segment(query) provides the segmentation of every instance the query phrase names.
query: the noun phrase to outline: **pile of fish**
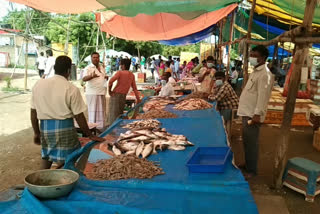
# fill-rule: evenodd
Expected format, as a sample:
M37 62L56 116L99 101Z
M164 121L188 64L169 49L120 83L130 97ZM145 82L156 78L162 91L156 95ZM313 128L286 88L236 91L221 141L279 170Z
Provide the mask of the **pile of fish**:
M191 99L185 100L175 105L174 109L179 110L198 110L212 108L213 106L213 105L202 99L198 98L193 98Z
M168 104L175 104L176 102L174 98L168 97L153 97L155 98L151 98L148 102L145 103L143 107L143 111L146 112L153 109L160 110L164 109Z
M139 114L137 117L137 119L148 119L165 118L175 118L179 117L175 114L164 110L158 109L153 109L149 111L147 111L147 112L143 114Z
M134 155L121 155L110 159L102 160L97 161L94 165L91 172L86 174L88 178L92 179L101 180L111 180L128 179L133 178L140 179L151 178L157 175L164 174L163 170L157 165L152 162L145 159L141 159Z
M154 128L158 128L162 125L161 124L158 120L146 119L147 120L143 120L135 121L124 126L123 127L123 128L132 129L137 129L150 128L152 129Z
M198 92L194 92L188 95L181 99L180 99L181 101L190 99L194 98L198 98L206 100L208 100L208 98L209 94L205 92L197 91Z
M174 135L169 133L163 128L157 128L155 129L145 129L131 130L124 133L120 134L120 136L117 140L113 145L112 149L113 153L117 156L123 154L128 154L126 155L134 154L138 157L141 156L145 158L152 154L157 154L157 149L162 151L166 149L175 150L184 150L186 146L191 146L195 145L188 141L186 137L182 135Z

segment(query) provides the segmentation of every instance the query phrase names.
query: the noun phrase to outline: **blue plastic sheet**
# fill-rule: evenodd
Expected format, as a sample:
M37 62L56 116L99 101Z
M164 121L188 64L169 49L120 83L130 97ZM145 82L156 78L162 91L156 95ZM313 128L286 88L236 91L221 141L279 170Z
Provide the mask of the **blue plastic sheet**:
M215 26L216 25L213 25L199 32L197 32L193 34L188 35L184 37L174 39L170 40L164 40L158 42L161 44L175 46L182 45L186 45L193 44L197 43L210 36L213 34L213 30Z
M82 175L78 184L69 196L55 200L41 201L25 190L20 200L0 204L0 210L4 213L86 213L148 213L152 214L165 213L244 213L249 214L258 212L248 184L244 179L240 171L234 167L229 159L224 173L200 173L190 174L185 164L198 146L226 146L226 137L221 117L213 108L208 110L181 112L185 117L170 119L160 119L162 126L166 128L168 132L175 134L183 134L196 145L183 151L164 151L149 157L150 160L158 161L166 174L149 179L136 179L112 181L92 181ZM91 142L71 155L67 160L66 168L74 169L74 162L86 151L97 143ZM112 133L117 135L126 130L121 127L132 120L117 120L102 136ZM101 157L101 153L95 151L90 154L89 161L95 161Z

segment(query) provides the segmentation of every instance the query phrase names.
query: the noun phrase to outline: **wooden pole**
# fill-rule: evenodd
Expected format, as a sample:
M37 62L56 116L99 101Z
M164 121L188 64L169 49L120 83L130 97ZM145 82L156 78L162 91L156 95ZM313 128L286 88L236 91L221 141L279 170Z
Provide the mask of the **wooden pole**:
M245 43L244 55L244 59L243 72L244 76L243 87L246 85L248 78L248 72L249 54L249 43ZM249 40L251 39L251 35L253 19L254 12L256 4L256 0L253 0L252 3L252 7L250 11L250 15L249 20L247 34L247 40Z
M228 46L229 47L228 50L228 54L227 69L226 80L230 79L229 78L229 75L230 61L231 47L232 49L231 41L232 43L233 38L234 22L235 12L233 12L232 15L230 22L229 38L229 42L230 42Z
M219 46L218 59L219 67L219 71L221 71L221 67L222 55L222 45L221 47L222 41L222 35L223 25L223 21L221 20L219 24L220 24L219 37Z
M24 81L24 91L27 91L27 85L28 69L28 42L29 26L30 23L29 22L30 17L29 16L29 9L27 6L25 18L26 22L26 33L25 31L26 37L26 41L25 58L25 64Z
M71 16L69 13L68 20L67 33L66 38L64 50L64 54L67 55L68 55L69 47L69 38L70 32L69 30L70 26L70 22Z
M319 43L320 41L320 37L316 37L302 36L301 34L301 36L293 38L289 37L285 37L279 38L275 40L265 41L259 41L251 40L247 41L249 44L260 45L268 46L276 44L279 42L283 43L284 42L290 42L298 44L304 44L315 43Z
M281 128L281 133L282 133L280 142L277 145L275 157L274 170L274 184L276 188L280 188L282 185L282 177L286 163L287 159L287 154L289 142L289 136L292 118L294 112L297 94L299 87L301 72L301 70L308 56L309 50L309 45L298 44L296 47L296 51L293 62L293 69L289 85L289 89L285 105L284 112L283 120ZM305 10L303 24L307 31L306 36L310 35L312 30L312 22L314 15L317 0L307 0Z
M98 52L99 46L99 36L100 32L99 34L100 28L100 27L98 24L97 31L96 44L96 52Z

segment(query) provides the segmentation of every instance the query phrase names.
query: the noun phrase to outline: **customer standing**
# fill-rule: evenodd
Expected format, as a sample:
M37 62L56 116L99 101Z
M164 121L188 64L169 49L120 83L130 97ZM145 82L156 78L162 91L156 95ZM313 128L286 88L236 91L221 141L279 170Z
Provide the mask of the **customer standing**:
M71 71L72 60L66 56L59 56L56 61L54 66L56 73L52 78L45 79L40 79L35 85L32 90L31 103L31 120L34 133L34 143L42 146L41 154L42 158L41 165L41 169L49 169L54 161L59 167L63 166L68 155L80 148L80 144L78 138L73 119L75 119L84 133L92 140L102 142L104 139L92 135L88 127L84 113L87 110L78 88L68 81Z
M246 170L249 174L247 175L250 177L257 174L257 167L259 148L258 142L259 138L259 132L261 123L264 121L266 114L268 102L271 95L274 80L273 76L267 67L265 63L267 58L269 54L268 49L264 46L260 45L255 47L251 51L249 60L251 65L254 66L254 72L250 76L248 81L240 97L238 112L238 116L242 116L243 139L245 154Z
M133 73L129 70L131 61L128 59L122 59L120 63L121 69L120 71L119 71L110 79L109 84L110 103L109 106L109 120L110 124L114 122L121 114L123 114L124 109L126 100L126 97L129 91L130 87L132 87L136 97L137 103L140 103L140 99L139 95L135 81L135 77ZM117 83L116 87L112 90L112 86L115 81L117 81Z
M93 52L91 55L91 60L92 64L88 65L85 69L84 76L82 80L88 82L86 86L86 97L88 108L88 122L92 123L96 123L99 125L96 127L102 131L106 125L106 98L105 96L106 92L106 88L103 86L108 78L105 73L105 69L103 67L99 62L99 53Z
M41 77L46 79L52 77L55 75L54 65L55 65L56 58L54 56L53 58L53 54L52 50L47 50L46 53L47 57L45 69L44 75Z
M44 57L44 53L42 52L41 51L40 55L37 60L37 65L39 73L40 78L42 77L45 71L46 63L47 59L48 58Z

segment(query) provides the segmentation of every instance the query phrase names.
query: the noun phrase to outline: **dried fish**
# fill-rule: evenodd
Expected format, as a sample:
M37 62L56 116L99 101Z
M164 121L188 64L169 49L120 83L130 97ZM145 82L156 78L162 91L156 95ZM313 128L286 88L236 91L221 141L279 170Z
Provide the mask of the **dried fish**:
M139 157L143 150L144 146L144 142L140 142L140 143L136 149L136 152L135 153L137 157Z
M171 145L167 148L170 150L174 150L178 151L185 150L185 147L184 146L176 145Z
M92 171L86 174L89 179L102 180L111 180L128 179L133 178L140 179L151 178L157 175L164 174L163 170L152 162L146 159L142 159L137 157L133 155L121 155L110 159L102 160L97 161L92 167Z
M153 149L153 143L151 143L146 146L145 147L142 152L142 157L145 158L147 157L152 153Z
M139 114L137 117L137 119L148 119L165 118L177 118L178 116L176 114L166 111L162 109L153 109L148 111L143 114Z
M143 109L144 112L147 112L154 109L158 110L162 110L163 109L169 104L175 104L176 101L172 98L166 97L155 97L157 98L153 98L149 101L144 104Z
M114 145L113 145L112 149L113 153L117 156L122 154L120 150Z
M191 99L185 100L181 102L180 103L175 105L174 109L179 110L198 110L212 108L213 106L213 105L202 99L197 98L193 98Z
M157 128L161 126L161 123L157 120L149 119L145 119L147 120L143 120L135 121L124 126L123 127L123 128L132 129L150 128Z

